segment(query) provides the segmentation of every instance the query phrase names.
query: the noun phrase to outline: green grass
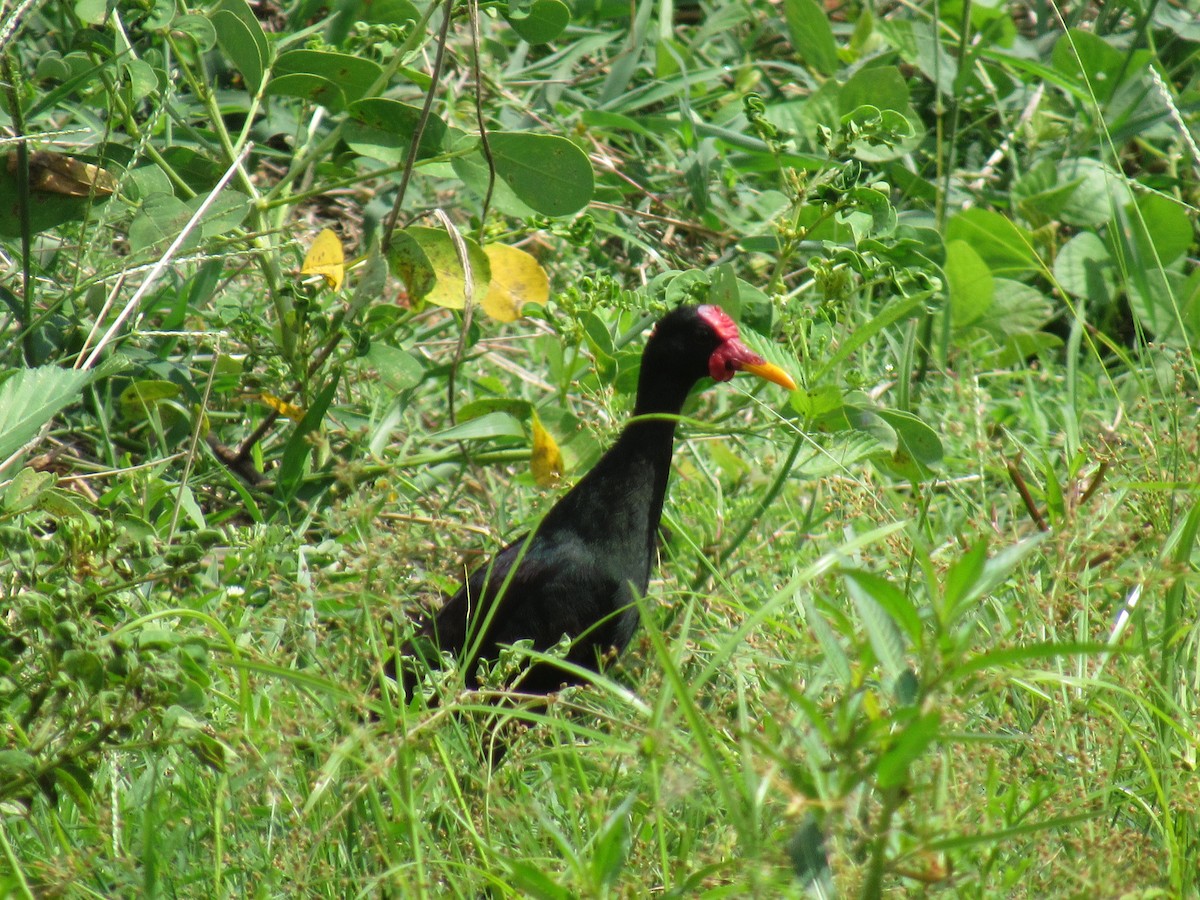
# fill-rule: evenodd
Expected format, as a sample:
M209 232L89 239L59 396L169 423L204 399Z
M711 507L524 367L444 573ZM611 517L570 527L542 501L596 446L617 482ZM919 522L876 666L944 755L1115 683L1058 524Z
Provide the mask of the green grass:
M1181 8L1112 2L1080 7L887 7L738 3L538 6L531 22L498 5L482 14L478 88L466 10L456 8L436 86L440 14L425 5L359 8L371 28L353 29L302 3L260 20L236 1L210 5L4 7L0 36L6 133L30 136L28 176L15 149L0 171L0 202L31 215L0 223L0 549L0 895L9 896L784 897L788 896L1189 897L1198 893L1197 713L1198 345L1196 26ZM542 704L465 688L451 669L407 709L380 672L414 621L492 552L536 521L567 485L538 486L529 468L533 409L563 450L571 484L613 439L627 413L647 321L680 301L720 302L739 313L746 340L802 383L793 397L743 381L711 386L683 411L657 575L641 605L643 627L618 664ZM379 246L401 179L400 225L456 231L477 277L501 278L475 244L519 245L551 279L551 300L510 325L428 299L423 256L442 252L440 289L454 296L463 273L454 240L409 230L397 249ZM353 260L340 291L298 270L318 230L334 225ZM36 155L53 150L105 169L114 196L54 194L45 181L86 171ZM502 154L489 207L477 112L492 131L526 132L521 155ZM271 58L307 45L372 63L357 82L343 56L290 56L291 80L256 90ZM184 224L226 171L231 180L206 220ZM379 120L353 113L354 94L371 103L405 102ZM419 154L408 150L428 90L431 115ZM486 747L503 736L509 753L491 766ZM91 375L66 373L99 346Z

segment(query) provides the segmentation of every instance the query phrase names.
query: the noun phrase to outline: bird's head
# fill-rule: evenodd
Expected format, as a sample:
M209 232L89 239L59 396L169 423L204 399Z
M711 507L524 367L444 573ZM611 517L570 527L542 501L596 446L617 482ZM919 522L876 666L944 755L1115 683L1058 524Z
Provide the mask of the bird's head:
M722 309L714 305L680 306L658 322L647 348L647 355L660 347L662 357L686 368L686 374L698 378L707 375L720 382L730 381L738 371L743 371L772 382L790 390L796 390L797 384L785 371L752 351L741 340L737 325Z

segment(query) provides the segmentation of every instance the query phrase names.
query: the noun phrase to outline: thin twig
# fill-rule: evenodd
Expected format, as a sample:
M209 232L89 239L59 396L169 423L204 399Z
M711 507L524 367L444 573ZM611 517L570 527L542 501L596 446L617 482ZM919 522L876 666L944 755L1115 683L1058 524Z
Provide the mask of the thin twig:
M454 0L445 0L445 8L430 83L417 125L413 132L396 198L385 224L381 247L383 254L387 254L414 167L424 131L430 116L432 104L439 84L447 42Z
M1048 532L1050 529L1032 496L1024 479L1019 469L1022 454L1019 453L1016 460L1006 460L1006 468L1025 505L1030 516L1040 531Z

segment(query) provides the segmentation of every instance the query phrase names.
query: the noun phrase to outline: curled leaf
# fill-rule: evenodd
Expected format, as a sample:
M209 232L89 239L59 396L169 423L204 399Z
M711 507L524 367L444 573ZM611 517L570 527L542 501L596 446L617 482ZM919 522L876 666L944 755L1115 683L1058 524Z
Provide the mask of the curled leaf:
M303 408L288 402L270 393L264 392L258 395L262 403L278 413L298 423L304 419L306 412Z
M87 197L93 193L98 197L112 196L116 188L116 181L108 171L92 164L81 162L69 156L50 151L39 151L29 155L29 185L31 190L73 197ZM8 168L10 173L15 172L18 158L15 152L8 156Z
M561 451L553 437L543 426L536 412L532 410L532 432L533 442L531 458L531 471L536 483L542 487L550 487L556 484L563 474L563 460Z

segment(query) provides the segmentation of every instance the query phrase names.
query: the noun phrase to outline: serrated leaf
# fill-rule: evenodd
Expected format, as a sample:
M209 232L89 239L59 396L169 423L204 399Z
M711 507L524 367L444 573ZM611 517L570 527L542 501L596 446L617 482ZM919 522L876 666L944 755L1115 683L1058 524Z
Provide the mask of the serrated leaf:
M20 370L0 384L0 461L4 460L34 438L40 428L48 422L62 409L77 398L84 387L95 376L91 371L62 369L55 366L44 366L37 368Z

